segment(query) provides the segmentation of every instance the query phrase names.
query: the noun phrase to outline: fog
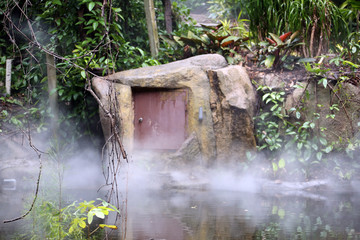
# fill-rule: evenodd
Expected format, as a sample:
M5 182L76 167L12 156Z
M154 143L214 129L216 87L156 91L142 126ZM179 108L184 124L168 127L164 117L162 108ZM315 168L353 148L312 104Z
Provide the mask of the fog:
M217 229L218 224L235 227L241 218L243 234L254 232L255 227L269 221L275 217L279 218L284 229L291 231L298 226L297 217L305 215L311 219L321 217L325 223L326 219L322 214L330 214L324 209L338 209L341 204L350 204L357 206L358 193L354 193L349 196L340 195L332 188L333 194L314 190L307 191L313 185L338 187L338 191L342 190L342 185L337 185L327 179L322 179L300 183L295 183L288 179L280 181L268 180L263 173L266 165L260 164L264 159L245 165L233 159L232 163L217 164L209 168L205 167L203 159L196 159L192 162L183 163L170 161L157 152L141 151L140 154L129 152L129 163L121 158L121 164L116 176L121 206L122 215L130 219L126 226L132 231L133 239L149 239L155 236L159 239L173 239L168 229L176 226L176 234L184 239L190 234L195 240L199 230L196 223L207 221L209 229ZM51 199L57 201L61 182L63 205L76 201L92 200L98 197L106 198L106 192L111 186L104 187L105 182L104 173L109 159L102 160L100 149L90 148L91 144L84 143L82 148L78 147L62 148L60 158L49 157L43 156L43 172L41 178L39 195L37 202ZM34 193L39 167L39 159L35 156L30 154L33 150L28 148L21 154L22 145L18 142L19 148L14 147L15 143L2 144L3 150L10 149L9 144L24 158L33 156L27 163L12 155L7 156L17 160L17 164L1 168L1 179L16 179L16 191L2 190L0 194L0 234L9 234L16 228L21 229L22 221L12 224L2 224L3 220L20 216L28 207ZM39 149L49 149L49 139L39 136L35 141ZM359 189L359 183L353 180L352 185L355 189ZM7 159L3 154L3 161ZM43 142L45 146L39 146Z

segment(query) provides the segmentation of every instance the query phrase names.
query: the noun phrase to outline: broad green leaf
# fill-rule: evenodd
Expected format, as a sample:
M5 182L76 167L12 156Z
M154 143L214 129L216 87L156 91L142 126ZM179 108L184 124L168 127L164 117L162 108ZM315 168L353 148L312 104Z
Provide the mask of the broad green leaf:
M267 93L263 95L262 100L263 102L270 94L271 93Z
M88 4L88 8L90 12L91 12L95 5L95 2L91 2Z
M273 67L272 66L274 62L275 58L275 56L273 55L268 55L266 58L264 63L267 68Z
M96 30L98 26L99 23L96 21L92 23L94 24L92 25L94 30Z
M318 146L316 144L312 144L312 148L317 151L318 150Z
M323 78L322 81L322 83L325 89L327 86L328 80L325 78Z
M235 42L241 39L240 37L234 36L230 36L226 38L221 41L221 44L223 44L230 41L234 41Z
M278 213L278 217L279 215L280 219L283 219L284 218L286 214L285 215L285 210L283 209L279 209Z
M359 68L360 66L360 65L358 65L350 61L343 61L344 66L346 64L353 66L351 67Z
M278 170L278 167L276 163L273 162L272 165L274 173L275 172L279 171Z
M304 160L307 161L311 158L311 150L307 150L309 149L305 150L304 155Z
M327 145L327 140L325 138L321 138L320 136L319 140L320 142L323 146Z
M122 11L121 8L112 8L114 12L118 13Z
M329 153L333 150L333 146L329 145L331 146L327 146L324 150L325 153Z
M81 220L80 219L79 225L81 228L85 228L86 226L86 225L85 221Z
M280 36L275 35L277 34L269 33L272 38L277 44L278 45L282 45L283 43L283 41L278 37Z
M278 163L278 167L281 169L285 167L285 160L282 158L281 158Z
M62 5L61 1L59 0L52 0L52 3L58 5Z
M274 205L272 208L272 214L275 214L273 215L277 214L278 210L278 206Z
M105 217L105 213L101 211L95 211L95 215L99 218L104 219Z
M322 154L323 156L322 152L317 152L316 157L319 161L322 159Z
M93 220L93 216L94 216L92 212L90 210L88 213L88 224L91 224Z
M82 72L81 70L81 75L85 80L86 78L86 74L84 69Z

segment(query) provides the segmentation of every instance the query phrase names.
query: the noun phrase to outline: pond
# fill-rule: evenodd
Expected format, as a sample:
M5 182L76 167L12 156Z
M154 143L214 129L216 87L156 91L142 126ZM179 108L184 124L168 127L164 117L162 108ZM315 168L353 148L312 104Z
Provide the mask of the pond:
M127 239L170 239L174 240L193 239L298 239L360 239L360 203L358 194L342 194L324 193L320 195L314 194L310 197L281 194L276 195L244 192L222 191L204 191L176 190L174 191L154 191L145 193L130 192L128 198ZM119 239L114 236L112 239Z
M202 189L174 188L144 187L148 182L137 182L133 184L129 183L129 192L123 196L125 213L122 220L123 222L119 229L111 232L110 239L122 239L126 232L126 239L133 240L165 239L172 240L247 239L360 239L360 194L356 192L310 191L306 190L292 191L243 191L243 189L217 188ZM0 200L0 240L11 239L14 233L20 229L22 224L29 224L23 220L8 224L1 223L5 220L19 215L23 198L21 192L8 190L1 193ZM97 197L94 191L88 190L84 191L74 191L71 195L79 199L79 194L84 195L82 199L93 199Z

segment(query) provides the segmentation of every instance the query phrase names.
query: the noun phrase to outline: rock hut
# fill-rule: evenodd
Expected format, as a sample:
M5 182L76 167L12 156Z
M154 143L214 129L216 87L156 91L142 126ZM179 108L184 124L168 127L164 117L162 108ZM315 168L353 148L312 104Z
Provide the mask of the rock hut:
M247 150L254 149L256 145L253 130L253 117L256 100L256 92L244 68L240 66L228 65L223 56L216 54L209 54L194 57L158 66L154 66L124 71L103 77L97 77L92 80L93 87L103 106L116 115L126 151L130 153L149 150L159 152L165 152L171 155L171 159L184 162L190 162L200 158L207 165L220 161L243 160ZM100 107L100 114L104 135L107 140L110 136L110 122Z

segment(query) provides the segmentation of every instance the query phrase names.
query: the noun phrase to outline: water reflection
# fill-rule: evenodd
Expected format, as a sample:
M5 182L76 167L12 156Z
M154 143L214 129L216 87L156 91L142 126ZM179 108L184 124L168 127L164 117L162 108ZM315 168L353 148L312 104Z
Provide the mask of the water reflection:
M351 238L360 239L360 204L358 203L359 195L355 194L338 195L324 194L322 198L306 198L298 196L271 195L267 194L221 191L169 191L133 192L129 193L128 200L127 238L136 240L145 239L240 239L346 239ZM118 239L118 235L114 234L112 239Z
M300 195L294 192L260 193L253 193L237 191L209 191L158 189L143 189L138 191L129 191L127 198L127 214L121 219L123 225L111 233L111 239L124 239L124 229L126 229L126 240L147 240L151 239L186 240L234 239L360 239L360 193L318 193L304 192ZM1 221L18 215L22 212L20 206L23 199L20 192L4 192L0 193L0 213ZM22 225L26 221L20 221L7 225L0 222L0 239L10 239L15 232L23 229ZM85 193L81 192L82 196L76 195L79 191L63 194L81 199ZM93 199L97 198L95 190L95 195L84 198ZM126 223L122 220L126 217Z

